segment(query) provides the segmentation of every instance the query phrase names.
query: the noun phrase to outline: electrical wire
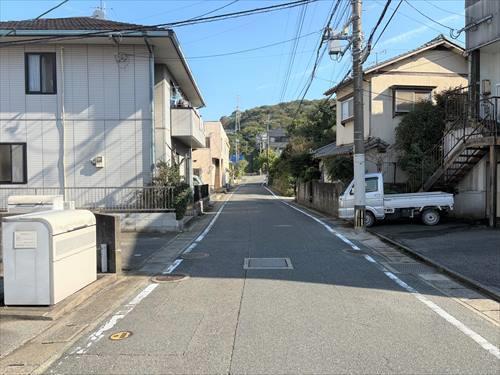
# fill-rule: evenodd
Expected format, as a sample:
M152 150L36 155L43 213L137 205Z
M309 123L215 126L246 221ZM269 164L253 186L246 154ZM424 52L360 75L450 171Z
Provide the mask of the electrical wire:
M298 46L298 40L301 34L307 10L307 4L302 7L300 12L298 16L296 28L295 39L296 39L295 43L291 46L291 53L287 68L284 77L283 82L281 88L279 102L281 102L285 99L286 92L295 60L297 50Z
M420 11L419 9L412 5L409 1L405 0L404 0L407 5L408 5L416 11L421 15L432 22L433 22L438 25L447 29L451 31L449 32L453 32L456 30L436 20Z
M35 18L33 19L39 19L45 15L60 7L69 1L70 0L64 0L55 6L46 11Z
M384 33L394 17L401 5L403 1L404 0L400 0L398 4L389 18L381 32L374 43L373 44L371 48L373 49L377 44L380 39Z
M292 2L277 4L259 8L248 9L241 11L206 17L199 18L194 20L192 19L178 21L145 26L141 25L133 27L115 30L98 31L79 34L71 37L65 36L51 36L18 41L0 42L0 47L14 45L37 44L48 41L61 40L59 39L72 40L82 39L91 36L97 36L108 35L112 33L118 33L121 35L125 35L136 32L145 31L157 28L179 27L196 24L213 22L217 21L237 18L287 9L305 5L320 0L297 0Z
M318 67L325 53L326 49L322 50L324 39L322 35L317 48L315 61L309 78L306 82L306 84L299 94L299 96L302 95L298 106L295 115L296 116L299 112L306 96L314 80L316 73ZM341 0L337 0L336 4L331 10L326 22L324 29L325 31L329 27L332 21L334 16L336 13L341 2ZM339 23L341 22L342 16L339 19Z
M239 1L240 0L233 0L227 4L200 15L192 18L191 20L195 20L206 16L214 13L225 8L230 6Z
M383 9L375 25L370 33L365 51L365 53L362 59L362 63L364 63L368 57L371 52L372 48L372 41L374 36L384 17L392 0L387 0Z

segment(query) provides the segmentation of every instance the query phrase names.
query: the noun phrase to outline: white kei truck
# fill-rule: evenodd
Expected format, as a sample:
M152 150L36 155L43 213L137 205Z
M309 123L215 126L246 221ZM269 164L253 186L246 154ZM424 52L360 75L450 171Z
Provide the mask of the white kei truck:
M367 227L371 227L377 222L385 219L406 217L411 218L419 216L424 224L429 225L434 225L438 224L442 215L453 210L454 200L453 194L441 192L426 192L399 194L384 194L384 188L383 175L380 173L370 173L365 175L366 191L366 208L365 223ZM351 182L339 198L339 218L350 220L354 220L354 181Z

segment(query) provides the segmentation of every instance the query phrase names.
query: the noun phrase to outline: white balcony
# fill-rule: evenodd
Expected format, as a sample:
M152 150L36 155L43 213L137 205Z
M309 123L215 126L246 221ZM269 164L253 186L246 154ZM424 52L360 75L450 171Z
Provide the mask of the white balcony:
M194 149L205 147L205 138L203 122L197 112L191 108L171 108L171 136L177 138L186 145Z

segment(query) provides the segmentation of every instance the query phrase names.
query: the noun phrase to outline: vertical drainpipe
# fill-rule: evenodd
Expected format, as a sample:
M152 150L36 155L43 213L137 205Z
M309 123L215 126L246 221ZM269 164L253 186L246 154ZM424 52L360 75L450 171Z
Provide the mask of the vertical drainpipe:
M151 132L152 130L151 139L151 148L150 152L151 162L151 166L152 178L155 173L155 163L156 159L155 144L155 118L154 95L154 87L155 83L154 76L154 52L153 47L148 41L145 37L144 40L149 52L149 61L150 95L151 121Z
M65 103L64 88L65 84L64 77L64 47L60 47L60 52L61 77L61 86L60 90L61 94L61 121L62 153L62 165L63 169L62 173L63 183L62 182L63 198L65 202L67 197L66 190L66 168L65 151L66 147L65 138Z

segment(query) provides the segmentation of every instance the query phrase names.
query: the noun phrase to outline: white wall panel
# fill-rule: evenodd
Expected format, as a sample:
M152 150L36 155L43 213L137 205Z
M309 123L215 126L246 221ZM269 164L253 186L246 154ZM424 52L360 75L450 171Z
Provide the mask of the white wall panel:
M99 169L92 165L91 160L98 155L104 155L105 151L104 130L104 121L75 121L74 126L75 167L75 185L78 187L105 186L105 178L106 168Z
M149 84L150 80L149 71L149 62L148 51L145 46L135 46L135 62L134 67L135 71L134 75L135 81L135 102L137 114L136 113L136 118L151 119L150 97Z
M62 156L61 151L62 149L60 129L55 121L41 121L42 137L43 173L43 187L58 187L62 186L62 177L60 172L62 172ZM30 145L32 143L30 138Z
M28 187L43 187L44 173L44 160L43 149L42 126L40 121L32 121L25 121L20 127L26 130L27 154Z
M88 68L89 90L89 103L88 114L90 119L104 119L106 101L105 94L104 67L104 57L103 59L104 50L104 46L90 46L88 49Z
M119 119L119 105L120 101L119 96L119 75L118 66L115 59L115 54L117 54L117 49L113 47L105 47L105 50L103 54L103 77L104 87L105 119L110 120Z
M126 61L121 61L116 63L118 67L119 77L119 95L120 101L119 105L120 111L120 119L134 119L136 111L135 104L135 77L134 79L135 69L134 67L135 63L134 50L133 46L120 46L118 52L120 57Z

